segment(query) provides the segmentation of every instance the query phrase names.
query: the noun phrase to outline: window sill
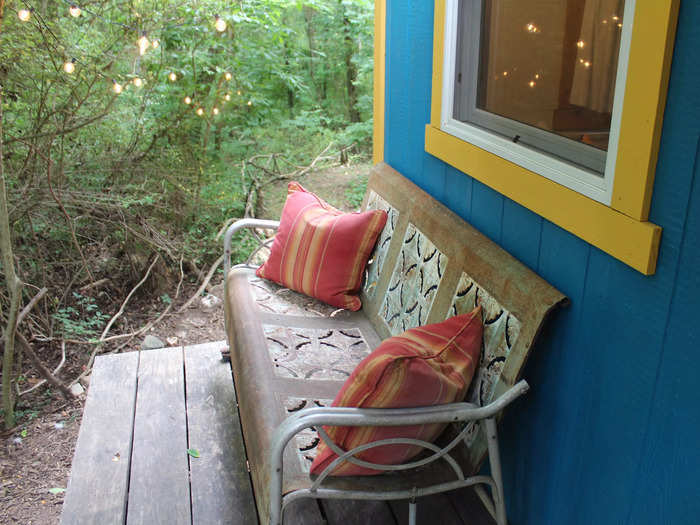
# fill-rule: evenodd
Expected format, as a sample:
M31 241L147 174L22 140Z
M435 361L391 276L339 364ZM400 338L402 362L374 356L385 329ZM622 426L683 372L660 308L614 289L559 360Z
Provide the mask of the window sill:
M639 221L497 156L450 135L431 125L426 125L426 151L564 229L646 275L651 275L655 272L662 228L647 221Z

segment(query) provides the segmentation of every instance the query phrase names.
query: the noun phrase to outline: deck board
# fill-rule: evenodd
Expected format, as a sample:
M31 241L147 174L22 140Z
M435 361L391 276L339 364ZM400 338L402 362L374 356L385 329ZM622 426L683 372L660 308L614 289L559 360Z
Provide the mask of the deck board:
M136 405L127 519L127 525L155 524L184 525L191 524L189 475L184 392L183 353L182 348L168 348L141 352L138 376L138 389Z
M221 343L212 343L184 348L185 361L186 395L189 447L198 450L200 458L190 458L192 509L192 522L196 525L206 525L216 523L249 524L258 522L253 499L252 486L245 462L245 451L238 416L230 366L221 360L220 350L226 346Z
M85 524L116 525L125 522L134 408L136 393L136 376L138 365L138 353L99 357L93 367L91 384L87 397L73 461L71 475L61 515L61 524Z

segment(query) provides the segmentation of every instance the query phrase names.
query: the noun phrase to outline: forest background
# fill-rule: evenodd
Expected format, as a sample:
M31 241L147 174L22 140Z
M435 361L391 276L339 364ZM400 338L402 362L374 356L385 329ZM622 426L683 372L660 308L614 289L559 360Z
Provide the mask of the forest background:
M88 371L95 354L117 350L150 325L134 326L123 312L140 299L152 302L150 323L170 310L183 285L198 291L220 268L220 233L232 219L259 214L269 184L296 177L318 167L369 156L371 145L373 1L365 0L246 0L150 1L87 0L77 5L63 0L0 0L0 244L2 252L0 303L3 338L3 426L10 429L36 414L35 397L21 398L42 375L51 388L46 395L71 394L66 387ZM82 363L76 372L51 373L58 360ZM238 239L237 250L246 250L247 239Z

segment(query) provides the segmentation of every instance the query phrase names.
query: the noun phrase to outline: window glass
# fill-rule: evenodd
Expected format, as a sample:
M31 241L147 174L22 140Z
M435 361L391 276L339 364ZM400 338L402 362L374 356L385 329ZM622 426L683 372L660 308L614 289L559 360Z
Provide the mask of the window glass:
M463 0L460 4L458 25L453 118L505 136L516 142L602 174L605 168L605 154L608 149L625 0Z

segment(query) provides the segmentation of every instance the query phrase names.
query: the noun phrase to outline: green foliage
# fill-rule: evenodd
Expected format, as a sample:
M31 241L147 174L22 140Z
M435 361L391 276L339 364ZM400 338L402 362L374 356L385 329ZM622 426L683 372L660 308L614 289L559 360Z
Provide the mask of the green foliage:
M359 177L351 183L345 195L349 205L354 209L358 209L361 207L368 183L368 177L364 176L365 177Z
M59 332L61 332L65 338L73 339L89 337L96 335L99 329L103 327L109 318L109 316L101 312L95 303L93 298L87 297L73 291L73 297L75 301L75 306L67 306L59 308L52 316L57 323Z

